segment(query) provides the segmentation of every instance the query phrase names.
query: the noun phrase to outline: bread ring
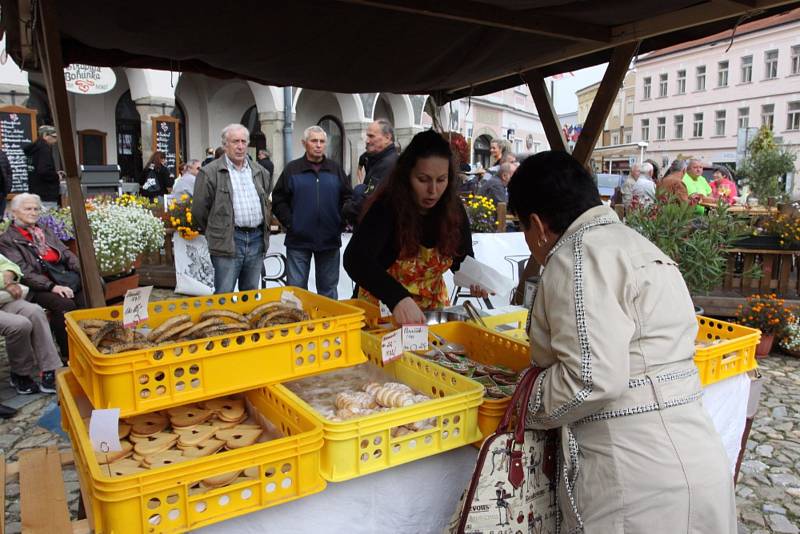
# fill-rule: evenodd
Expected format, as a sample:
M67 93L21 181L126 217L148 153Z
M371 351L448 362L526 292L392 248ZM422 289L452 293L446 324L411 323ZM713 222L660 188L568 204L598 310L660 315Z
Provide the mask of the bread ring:
M271 301L258 306L245 315L248 321L254 324L258 321L263 314L275 308L283 307L285 305L279 301Z
M210 318L230 319L237 322L246 323L250 323L245 315L228 310L211 309L213 310L208 310L202 313L199 318L199 321L203 321Z
M172 317L150 332L148 336L148 340L153 341L157 340L160 336L170 329L177 325L191 321L191 317L187 314L181 314L176 316Z
M156 338L155 339L155 343L162 343L188 330L193 327L193 323L190 321L181 323L174 326L169 329Z
M109 321L104 325L97 330L91 337L91 342L97 347L103 339L113 331L116 327L115 322Z
M181 337L190 337L194 335L204 329L208 327L225 324L222 319L216 318L211 318L199 322L189 329L182 333Z
M243 331L250 328L249 324L243 327L244 323L237 323L235 324L223 324L212 327L203 332L203 337L210 337L227 334L227 333L238 332Z
M85 319L83 320L79 320L78 323L79 326L84 329L89 328L99 328L103 326L108 323L112 323L117 322L112 320L94 319Z

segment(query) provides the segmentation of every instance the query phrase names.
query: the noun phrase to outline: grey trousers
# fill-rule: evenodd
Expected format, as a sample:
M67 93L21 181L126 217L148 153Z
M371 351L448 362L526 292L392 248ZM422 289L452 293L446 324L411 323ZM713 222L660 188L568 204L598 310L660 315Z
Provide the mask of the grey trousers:
M11 372L20 375L31 376L34 371L35 365L42 371L50 371L62 367L62 363L57 351L44 310L39 306L21 299L0 306L0 334L6 338L6 348Z

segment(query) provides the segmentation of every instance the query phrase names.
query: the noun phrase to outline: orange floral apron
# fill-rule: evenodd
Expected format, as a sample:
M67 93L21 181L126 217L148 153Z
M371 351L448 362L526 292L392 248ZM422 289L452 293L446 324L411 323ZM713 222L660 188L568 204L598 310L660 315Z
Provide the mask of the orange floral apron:
M404 259L397 259L386 272L407 289L415 302L423 311L445 307L450 304L443 274L451 267L453 260L440 254L435 248L428 248L421 246L416 257ZM378 299L363 288L359 288L359 298L378 305Z

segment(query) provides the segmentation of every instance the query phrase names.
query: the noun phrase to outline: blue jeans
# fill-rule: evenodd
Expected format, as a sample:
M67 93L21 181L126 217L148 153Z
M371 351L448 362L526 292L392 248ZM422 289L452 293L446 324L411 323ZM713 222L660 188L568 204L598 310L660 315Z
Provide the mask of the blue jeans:
M320 295L334 299L338 299L337 289L340 269L340 248L324 251L314 251L302 249L287 248L287 285L307 289L312 253L314 257L315 267L316 292Z
M215 293L228 293L233 292L238 280L238 290L242 291L260 288L260 281L265 254L262 230L247 232L234 230L235 257L216 256L212 255L211 260L215 270L214 279Z

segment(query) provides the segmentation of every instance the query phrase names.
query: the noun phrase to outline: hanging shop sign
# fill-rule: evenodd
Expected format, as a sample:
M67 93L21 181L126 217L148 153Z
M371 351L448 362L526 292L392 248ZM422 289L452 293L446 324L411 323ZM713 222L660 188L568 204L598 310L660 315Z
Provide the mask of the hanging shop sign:
M151 118L152 124L152 151L160 151L164 153L166 158L165 164L173 177L180 176L178 172L180 165L179 157L180 151L179 137L180 135L179 131L180 125L177 118L163 115Z
M64 68L64 72L67 91L79 94L100 94L108 92L112 90L116 83L116 77L112 69L105 67L100 67L88 65L72 64Z

